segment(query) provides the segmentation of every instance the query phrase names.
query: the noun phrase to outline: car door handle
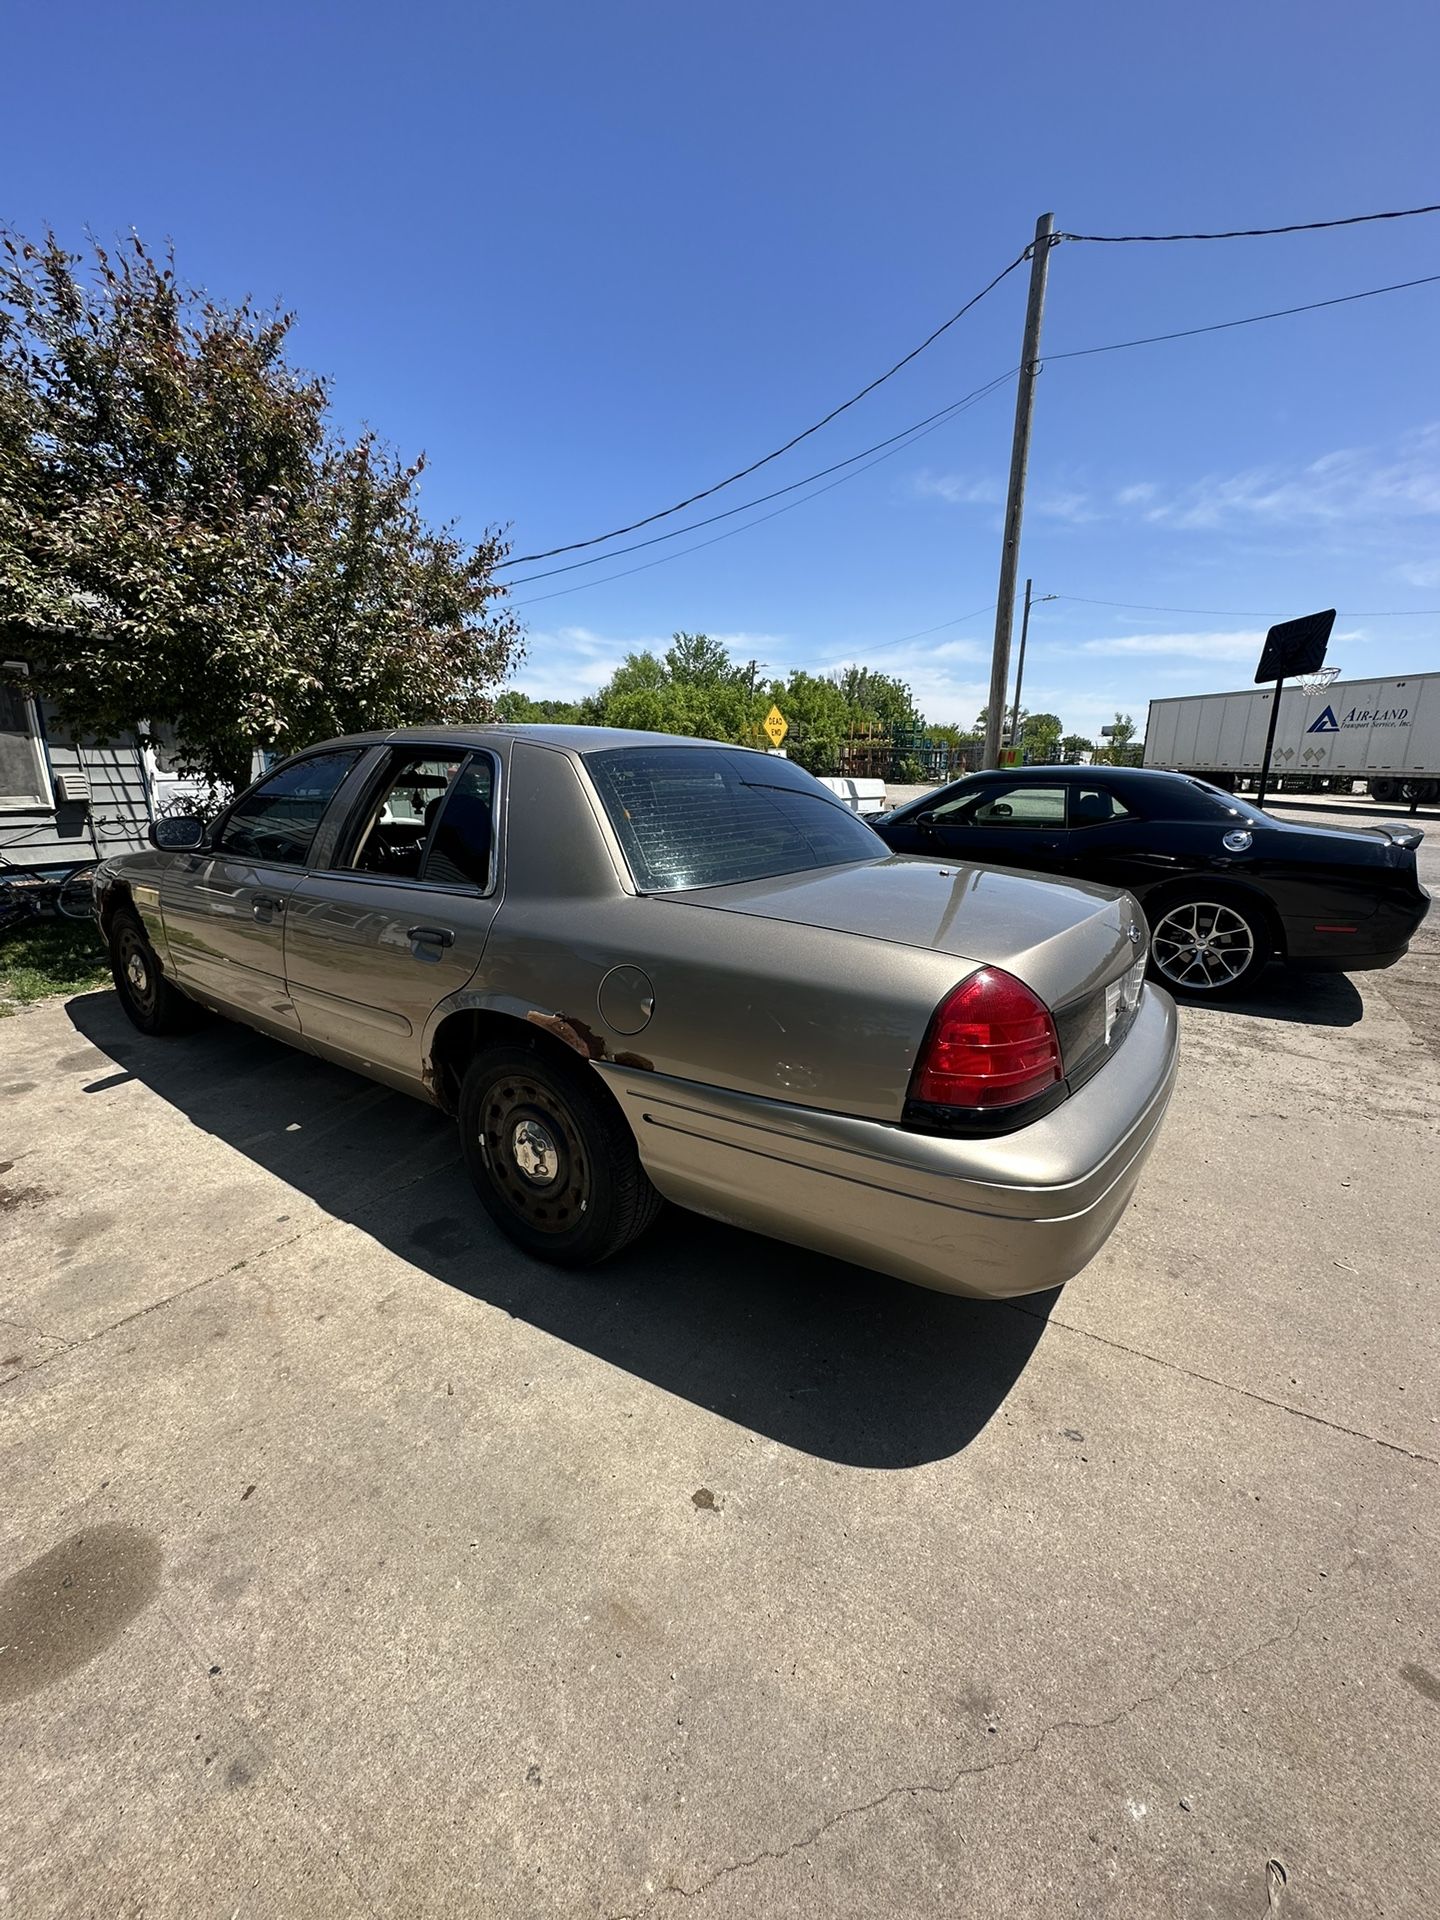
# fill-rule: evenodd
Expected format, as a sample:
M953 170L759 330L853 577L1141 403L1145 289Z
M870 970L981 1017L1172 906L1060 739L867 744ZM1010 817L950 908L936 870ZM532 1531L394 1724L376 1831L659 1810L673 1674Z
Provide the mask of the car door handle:
M283 913L285 906L285 899L281 896L275 896L264 893L257 893L252 896L252 914L259 919L273 913Z
M415 926L408 929L407 937L413 944L448 948L454 944L455 934L452 929L427 926Z

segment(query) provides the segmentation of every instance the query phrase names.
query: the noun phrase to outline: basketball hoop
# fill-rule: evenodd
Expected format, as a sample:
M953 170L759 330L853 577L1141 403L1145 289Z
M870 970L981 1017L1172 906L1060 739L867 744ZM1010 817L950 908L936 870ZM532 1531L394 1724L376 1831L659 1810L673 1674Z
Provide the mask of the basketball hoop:
M1301 683L1307 693L1312 693L1328 687L1340 677L1341 669L1337 666L1324 666L1315 673L1305 677Z

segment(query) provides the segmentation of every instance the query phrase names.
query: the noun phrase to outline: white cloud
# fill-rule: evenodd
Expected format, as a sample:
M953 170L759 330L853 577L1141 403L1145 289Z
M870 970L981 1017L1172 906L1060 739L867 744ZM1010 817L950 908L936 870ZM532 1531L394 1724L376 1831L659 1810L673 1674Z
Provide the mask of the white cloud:
M1119 490L1115 496L1117 504L1121 506L1145 505L1155 497L1158 489L1152 482L1141 482L1129 485Z
M650 636L622 639L606 637L578 625L551 630L530 630L526 636L526 657L507 684L536 699L577 699L603 685L629 652L669 643Z
M1228 475L1211 475L1165 496L1157 487L1140 505L1146 522L1190 530L1207 530L1240 523L1271 526L1290 525L1324 528L1440 516L1440 422L1407 433L1388 456L1372 448L1337 449L1299 467L1255 467Z
M1002 503L1004 496L999 480L992 476L969 476L961 474L934 473L926 469L912 477L912 487L916 497L941 499L951 505L973 505L993 507Z
M1069 524L1090 524L1105 516L1090 493L1080 489L1070 488L1036 495L1031 504L1035 513L1042 517L1060 520Z
M1119 656L1190 656L1211 660L1258 659L1265 635L1259 631L1238 632L1168 633L1144 633L1102 637L1081 642L1081 650L1086 653Z

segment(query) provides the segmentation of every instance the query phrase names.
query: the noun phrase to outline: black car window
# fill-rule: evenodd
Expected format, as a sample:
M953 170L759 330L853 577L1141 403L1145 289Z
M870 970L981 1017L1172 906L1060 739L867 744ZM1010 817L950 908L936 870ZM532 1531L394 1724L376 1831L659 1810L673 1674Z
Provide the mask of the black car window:
M216 844L218 852L275 864L302 865L324 814L337 789L361 756L362 748L325 751L290 764L264 780L238 801L224 819Z
M1065 788L1058 784L987 782L935 807L933 816L937 824L1038 829L1056 829L1065 826Z
M888 851L875 833L808 775L782 759L743 749L699 746L619 748L587 755L587 766L638 887L644 891L669 891L722 885L885 856Z
M476 754L469 759L442 796L431 822L428 846L424 854L421 877L424 882L454 887L472 887L484 893L490 886L493 851L494 762L488 754Z
M427 838L444 796L466 758L463 748L444 755L433 748L392 752L379 777L351 846L344 848L335 866L397 877L418 879Z
M1069 824L1072 829L1106 824L1112 821L1130 817L1130 813L1115 794L1107 788L1090 785L1075 785L1070 790Z

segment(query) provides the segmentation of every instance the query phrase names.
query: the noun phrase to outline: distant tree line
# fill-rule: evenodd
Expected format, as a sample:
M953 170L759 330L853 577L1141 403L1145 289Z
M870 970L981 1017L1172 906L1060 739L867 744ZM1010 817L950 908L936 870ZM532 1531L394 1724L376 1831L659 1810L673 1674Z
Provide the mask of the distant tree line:
M763 677L758 663L737 661L723 644L706 634L681 631L664 653L632 652L599 691L577 702L537 701L511 689L497 699L497 716L510 721L560 721L653 730L764 747L767 743L762 724L772 705L779 707L790 729L784 744L789 757L815 773L834 772L846 742L869 731L907 736L922 730L924 723L909 687L902 681L867 668L851 667L821 676L798 669L784 678Z
M892 735L901 744L896 777L919 778L921 769L915 751L922 742L951 748L972 766L978 766L988 718L983 708L971 730L925 721L907 682L855 665L820 675L797 669L784 678L761 678L758 663L735 660L723 644L705 634L680 631L664 653L632 652L600 690L577 701L537 700L511 688L496 701L497 718L512 722L543 722L616 726L723 740L751 746L767 745L762 724L772 705L779 707L790 728L784 746L790 757L814 773L829 774L839 769L846 746L872 733ZM1134 721L1117 713L1114 744L1101 748L1085 735L1065 732L1057 714L1021 710L1020 744L1029 763L1112 759L1117 765L1139 759Z

